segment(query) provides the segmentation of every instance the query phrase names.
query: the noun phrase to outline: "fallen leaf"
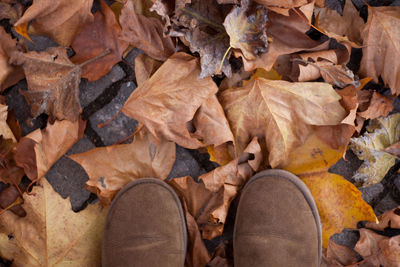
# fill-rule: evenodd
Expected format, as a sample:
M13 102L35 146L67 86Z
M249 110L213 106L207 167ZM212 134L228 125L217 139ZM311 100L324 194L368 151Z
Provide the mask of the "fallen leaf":
M386 260L386 256L390 257L390 253L388 256L387 253L391 251L388 249L382 250L383 246L387 246L389 238L378 234L370 230L366 229L360 229L360 238L356 245L355 244L354 250L359 253L365 260L361 262L365 264L369 263L369 266L397 266L395 265L389 265ZM392 254L394 255L399 255L399 252ZM395 245L399 246L398 244Z
M396 95L396 96L400 94L400 77L398 74L400 71L400 64L398 60L400 53L400 7L393 6L387 7L372 7L368 6L369 11L367 23L361 34L363 41L363 56L360 65L360 74L367 77L372 77L375 83L379 83L379 76L381 76L384 84L390 87L392 94Z
M56 193L46 179L40 179L40 186L35 186L30 194L24 193L24 204L21 206L26 210L27 216L23 218L17 216L10 212L6 212L0 216L0 222L2 226L0 230L0 246L1 256L5 259L13 262L13 265L20 266L52 266L59 265L82 266L100 266L101 240L107 209L103 208L99 203L93 205L89 205L86 209L78 213L74 213L71 209L70 199L64 199Z
M364 22L359 13L353 4L351 0L345 2L342 17L338 12L327 7L322 8L319 10L318 17L316 24L317 28L321 29L325 34L331 38L333 38L340 42L348 42L354 47L360 48L362 43L361 32L364 26Z
M16 40L12 39L12 38L1 26L0 31L0 92L13 85L25 77L21 68L10 65L9 62L10 55L13 51L17 51L17 47Z
M178 53L171 57L145 82L134 91L124 105L122 112L145 125L152 135L159 139L163 138L175 142L181 146L193 149L204 147L212 144L216 146L220 145L233 139L229 126L221 106L215 98L218 88L210 77L202 79L199 78L200 70L198 59L187 54L183 53ZM192 120L196 131L193 133L188 130L187 125ZM212 134L207 134L210 130Z
M135 74L137 85L140 86L153 75L156 70L161 66L162 62L156 60L144 54L139 54L135 59Z
M239 156L252 138L256 135L261 142L265 142L267 146L262 148L269 153L269 164L273 167L280 166L286 162L289 154L295 147L302 144L310 132L310 125L338 125L346 115L345 111L339 103L340 96L336 94L330 85L322 83L292 83L283 81L258 78L243 87L225 90L221 95L221 101L235 137L237 153Z
M16 3L13 5L12 5L9 3L4 2L0 2L0 20L7 19L9 19L11 24L13 24L21 17L22 13L22 6L20 3Z
M288 164L283 167L285 169L300 177L310 190L318 209L322 225L322 233L323 247L327 248L329 239L334 233L339 233L345 228L356 228L358 221L377 221L372 208L362 199L360 191L352 184L339 175L329 173L328 169L342 157L345 148L332 149L315 135L315 134L311 134L303 145L292 151L289 156Z
M285 0L284 1L280 0L255 0L255 2L257 2L263 5L269 9L277 13L287 16L289 16L289 10L293 8L302 6L307 4L311 1L305 0L293 0L289 1Z
M346 246L338 244L331 239L328 242L328 244L326 256L326 260L329 265L327 266L338 266L338 267L350 265L355 263L358 262L357 253L352 250Z
M81 69L80 65L74 65L68 58L65 47L49 48L44 52L13 53L11 60L14 64L22 65L25 73L28 85L28 91L20 91L28 103L31 107L31 113L34 118L43 113L49 114L50 122L54 122L56 119L61 120L66 119L72 121L77 121L81 110L79 99L79 86L81 74Z
M11 139L6 139L0 136L0 181L7 184L18 185L21 181L24 174L24 170L18 166L15 160L15 151L16 143Z
M171 38L163 36L163 27L161 23L158 19L151 17L146 17L136 13L132 1L127 1L124 6L121 12L120 21L122 28L120 38L133 46L138 48L154 59L164 61L175 52L175 46Z
M121 188L133 180L145 177L153 177L165 179L171 171L175 158L175 144L161 139L158 144L151 135L146 131L142 130L136 134L132 143L96 148L86 152L69 156L73 160L82 166L88 174L89 179L86 183L87 188L92 192L98 195L103 204L108 205Z
M57 121L53 124L48 124L44 130L38 129L32 132L20 140L26 139L27 145L21 148L21 140L17 149L17 154L16 161L18 166L23 167L25 172L29 179L36 180L44 176L56 161L68 151L77 141L83 137L84 131L87 123L79 119L75 122L65 120L61 121ZM31 149L32 141L34 145L33 150Z
M260 54L266 52L268 46L267 33L266 35L267 12L266 8L261 5L252 5L249 0L241 0L241 6L234 7L230 13L226 17L223 24L230 38L230 48L240 49L244 57L249 60L253 60Z
M192 0L188 3L185 1L178 3L171 19L168 15L163 15L167 21L166 26L168 35L174 37L180 37L183 42L190 48L191 52L200 54L201 70L200 77L202 78L223 72L226 76L230 77L232 73L231 67L228 61L223 59L229 47L229 37L226 32L223 23L226 16L230 9L217 5L215 0ZM169 14L170 10L165 12Z
M0 135L5 139L10 139L14 142L16 142L17 141L12 131L7 122L8 114L8 106L6 105L0 104Z
M370 100L368 108L365 111L359 112L356 114L366 119L375 119L379 117L386 117L393 109L394 98L392 97L384 96L374 91Z
M20 198L20 193L16 187L17 186L12 185L5 188L0 192L0 206L3 210L9 207L19 198ZM22 205L16 205L8 209L15 214L20 217L25 217L26 215L26 211L20 206Z
M389 153L385 152L386 148L400 141L400 134L398 130L400 122L400 113L397 113L384 118L382 117L371 121L367 129L368 131L362 136L355 138L351 138L350 147L359 159L363 160L364 162L353 176L354 181L363 186L369 186L380 182L389 170L395 163L395 156Z
M369 228L377 230L383 231L387 228L396 229L400 229L400 207L397 207L397 208L390 210L387 211L378 217L378 219L379 223L369 222L366 223L366 227Z
M32 22L29 27L29 33L36 35L44 35L49 37L59 44L65 46L69 46L71 43L75 35L80 32L84 25L93 21L93 16L91 11L93 0L76 0L72 6L69 0L60 0L55 2L51 0L34 0L33 4L27 9L23 15L14 25L15 28Z
M108 73L115 64L122 60L122 54L128 48L128 43L118 38L121 31L121 29L112 11L104 1L100 1L101 11L97 11L94 15L94 20L91 24L86 24L80 33L75 36L71 45L75 52L75 54L70 60L76 64L81 64L103 53L107 49L111 50L109 54L97 60L82 67L82 78L86 78L90 81L96 80Z

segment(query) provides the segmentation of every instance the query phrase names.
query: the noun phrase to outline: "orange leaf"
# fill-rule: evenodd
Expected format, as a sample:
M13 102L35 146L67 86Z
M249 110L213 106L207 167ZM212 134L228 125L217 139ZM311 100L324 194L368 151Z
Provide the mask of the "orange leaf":
M14 28L18 34L19 34L27 39L31 42L33 43L32 39L29 36L27 32L28 23L26 22L27 23L23 23L20 25L14 26Z

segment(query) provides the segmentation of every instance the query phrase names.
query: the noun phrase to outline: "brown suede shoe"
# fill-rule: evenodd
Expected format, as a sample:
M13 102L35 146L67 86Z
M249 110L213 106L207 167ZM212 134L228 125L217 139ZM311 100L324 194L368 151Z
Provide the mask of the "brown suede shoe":
M143 178L130 183L120 191L113 201L106 219L105 227L102 246L102 266L106 267L111 266L113 267L144 266L148 267L157 266L171 267L184 266L187 240L187 233L184 214L181 204L178 197L171 187L161 180L152 178Z
M259 173L252 178L243 189L237 210L234 234L234 261L235 267L250 266L273 266L286 267L301 266L308 267L319 266L322 249L321 223L315 203L306 185L296 176L286 171L280 170L268 170Z

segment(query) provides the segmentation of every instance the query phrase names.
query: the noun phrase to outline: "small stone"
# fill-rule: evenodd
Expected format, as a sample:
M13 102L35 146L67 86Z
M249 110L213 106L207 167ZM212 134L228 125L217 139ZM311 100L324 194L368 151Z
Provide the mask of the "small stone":
M343 229L343 231L341 233L335 234L330 238L337 244L346 246L352 249L356 244L358 241L360 236L358 230L350 229Z
M59 46L58 44L49 38L45 36L36 36L30 35L30 39L31 38L33 42L27 41L27 46L29 51L44 51L48 48L52 47L56 47Z
M361 190L363 200L367 202L369 205L373 206L379 201L380 197L384 190L384 186L380 183L376 184L371 186L365 187L360 188L360 192Z
M341 158L338 162L329 169L329 172L337 174L343 176L346 180L351 181L354 174L358 169L361 165L363 161L359 160L355 154L350 150L349 149L346 153L345 159Z
M378 216L389 210L396 208L399 204L394 200L390 194L388 194L375 206L374 211L377 216Z
M126 76L123 70L119 65L115 65L110 71L109 73L102 77L98 80L93 82L89 82L85 79L82 79L79 87L80 89L80 103L83 108L87 106L99 96L103 93L105 89L109 87L112 84L120 80Z
M85 135L81 140L80 140L62 157L56 162L45 176L56 192L58 192L63 198L70 197L71 204L74 211L79 211L84 207L90 196L90 192L85 189L85 183L89 178L84 169L77 163L67 157L67 155L85 152L95 147Z
M187 149L183 148L178 145L176 145L176 159L172 169L168 177L172 179L173 178L186 176L190 176L196 179L201 175L207 172L204 169L200 167L198 162L196 160Z
M111 119L120 111L124 104L136 87L133 82L127 82L122 85L117 95L111 102L106 105L101 109L93 114L89 119L89 123L91 123L91 126L101 138L101 139L106 146L114 144L117 142L122 140L130 135L134 133L137 125L137 121L125 115L121 111L118 116L105 126L101 128L98 128L97 125L107 122Z
M124 59L130 64L131 64L131 65L134 70L134 66L135 60L137 56L137 55L142 54L144 53L140 50L136 48L133 48Z

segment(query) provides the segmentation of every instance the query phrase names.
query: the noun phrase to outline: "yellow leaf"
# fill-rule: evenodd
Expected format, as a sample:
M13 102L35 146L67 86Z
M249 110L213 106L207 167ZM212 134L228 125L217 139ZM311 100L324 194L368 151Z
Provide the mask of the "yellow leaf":
M330 236L341 231L345 228L356 228L358 221L375 221L377 220L372 208L361 198L361 192L352 184L339 175L328 173L328 169L340 159L344 152L344 148L332 149L322 141L313 133L307 139L303 145L295 149L289 156L289 163L283 168L297 175L303 180L310 190L315 200L321 218L323 234L323 247L327 247Z

